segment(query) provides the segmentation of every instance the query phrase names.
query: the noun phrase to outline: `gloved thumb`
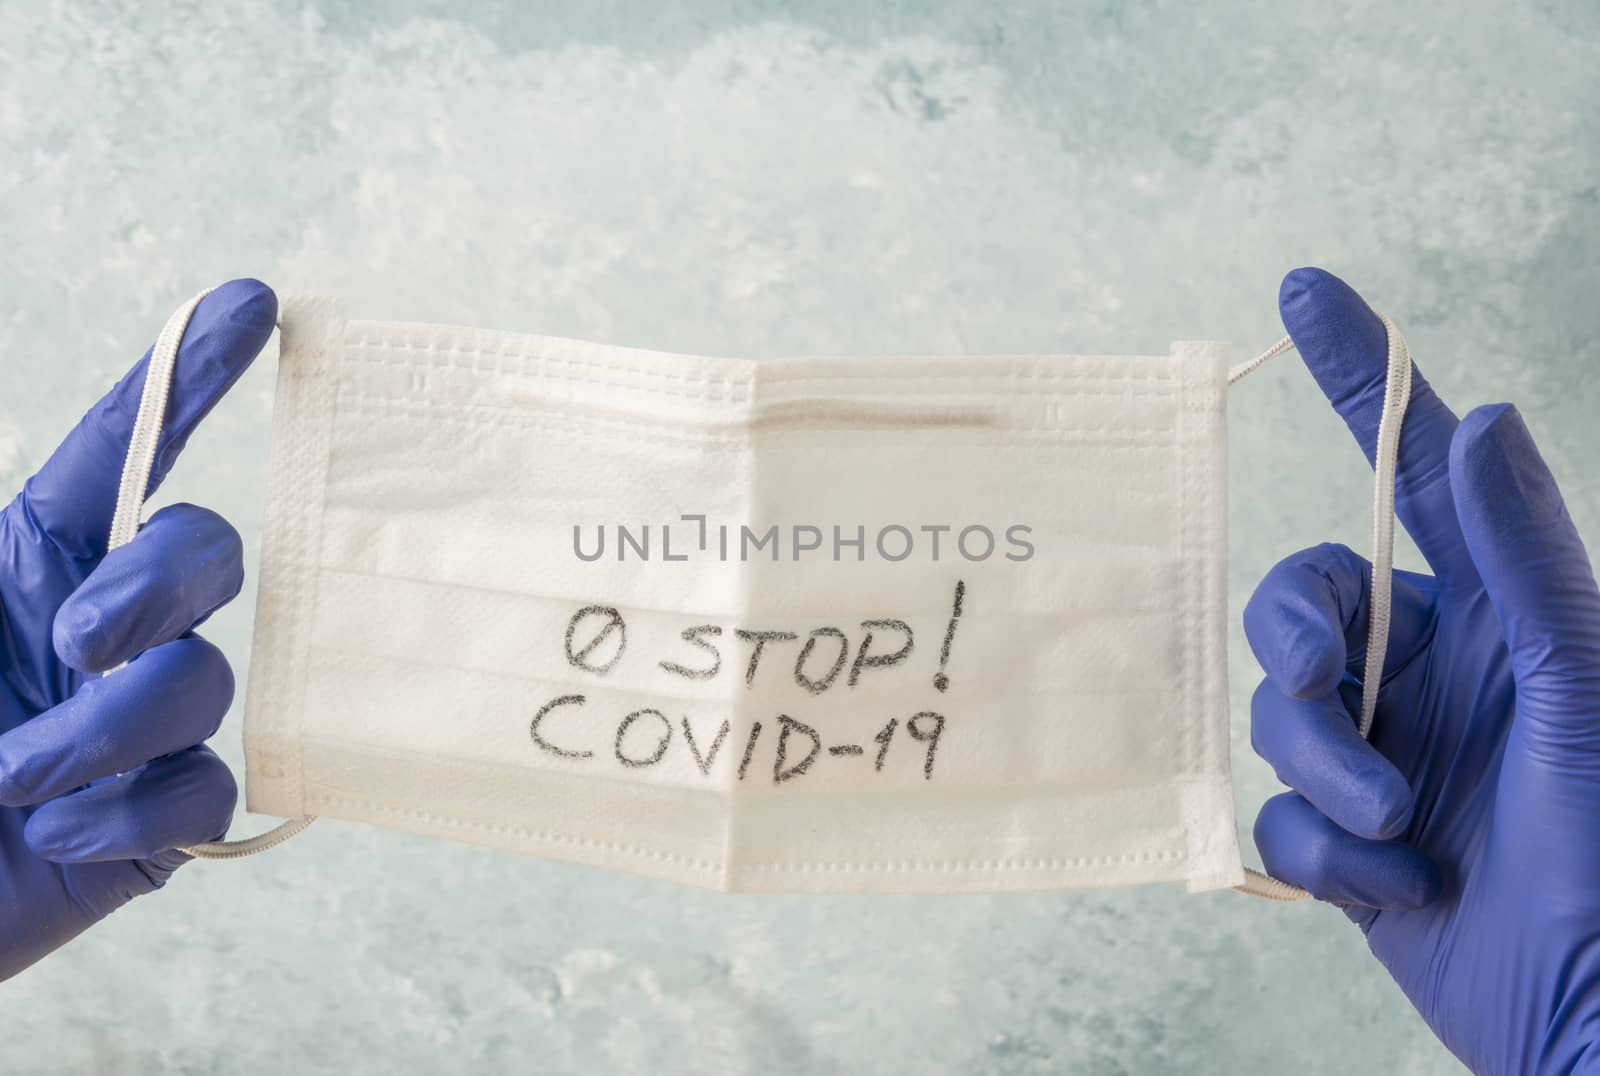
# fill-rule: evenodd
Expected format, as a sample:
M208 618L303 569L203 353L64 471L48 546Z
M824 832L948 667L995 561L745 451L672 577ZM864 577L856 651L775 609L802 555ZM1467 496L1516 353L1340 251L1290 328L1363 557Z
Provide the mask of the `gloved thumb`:
M1555 482L1518 411L1508 403L1477 408L1462 421L1452 441L1449 470L1453 496L1467 545L1501 626L1510 653L1517 692L1517 719L1525 736L1566 753L1575 747L1600 753L1600 724L1594 720L1600 701L1596 675L1600 667L1600 596L1586 551Z

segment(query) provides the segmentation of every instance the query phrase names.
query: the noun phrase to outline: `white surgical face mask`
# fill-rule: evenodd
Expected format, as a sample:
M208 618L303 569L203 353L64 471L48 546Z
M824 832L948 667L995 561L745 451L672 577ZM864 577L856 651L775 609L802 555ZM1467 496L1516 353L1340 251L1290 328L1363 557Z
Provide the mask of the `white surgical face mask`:
M1230 777L1225 645L1227 363L1222 344L1177 343L1166 356L746 360L699 358L468 329L345 320L325 301L284 306L269 499L245 725L248 808L297 820L262 839L195 849L222 858L270 847L316 815L367 822L734 891L999 891L1181 880L1197 891L1242 883ZM124 541L137 521L137 503L119 514ZM127 484L141 489L136 435ZM1261 879L1261 895L1294 895Z

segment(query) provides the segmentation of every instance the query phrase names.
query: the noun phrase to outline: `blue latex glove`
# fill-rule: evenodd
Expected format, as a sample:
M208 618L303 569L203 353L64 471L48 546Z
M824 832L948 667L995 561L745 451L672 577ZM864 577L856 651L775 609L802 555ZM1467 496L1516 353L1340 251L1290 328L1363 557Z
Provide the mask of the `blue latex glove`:
M1244 613L1246 635L1267 676L1252 701L1252 743L1293 791L1268 801L1257 820L1255 838L1268 871L1338 905L1365 931L1369 945L1446 1046L1480 1074L1571 1073L1600 1062L1600 597L1587 555L1553 480L1516 409L1504 404L1477 408L1460 421L1417 376L1400 443L1397 512L1434 574L1396 573L1393 624L1371 743L1355 731L1368 620L1370 563L1343 546L1325 545L1291 556L1266 575ZM1321 270L1301 269L1285 278L1280 297L1282 317L1314 377L1371 460L1384 390L1386 337L1380 320L1347 285Z
M0 516L0 937L0 978L11 976L131 899L158 888L188 857L175 849L220 837L228 826L238 793L227 767L201 743L216 730L233 698L234 679L223 653L193 633L192 628L238 593L244 580L240 537L219 515L189 504L172 505L154 514L131 543L107 555L106 546L120 475L144 380L148 354L83 419ZM182 343L151 483L152 491L175 461L191 432L254 359L275 327L276 298L264 284L242 279L217 288L198 305ZM125 661L130 664L109 678L96 675Z

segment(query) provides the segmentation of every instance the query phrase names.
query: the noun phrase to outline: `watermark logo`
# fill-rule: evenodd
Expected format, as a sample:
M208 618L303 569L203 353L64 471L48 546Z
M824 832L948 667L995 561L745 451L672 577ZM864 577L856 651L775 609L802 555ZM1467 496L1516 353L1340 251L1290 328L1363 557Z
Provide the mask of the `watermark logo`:
M675 522L572 525L572 552L579 561L685 562L711 560L726 562L823 560L890 563L955 561L982 562L995 557L1018 563L1032 560L1036 554L1031 525L1016 523L994 526L986 524L830 524L798 523L762 526L711 522L706 514L683 514Z

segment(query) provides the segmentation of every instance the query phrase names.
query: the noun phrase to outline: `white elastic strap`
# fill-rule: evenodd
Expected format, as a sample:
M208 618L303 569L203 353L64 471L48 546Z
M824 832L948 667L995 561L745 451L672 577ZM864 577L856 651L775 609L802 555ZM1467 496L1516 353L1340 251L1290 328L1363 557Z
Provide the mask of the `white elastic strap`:
M1242 379L1272 359L1295 348L1292 337L1286 335L1270 347L1250 360L1231 367L1228 373L1228 382L1230 386Z
M1362 682L1361 711L1357 730L1363 739L1369 738L1375 715L1389 636L1392 600L1395 487L1401 429L1411 392L1411 360L1403 337L1389 318L1379 313L1387 334L1387 365L1385 391L1375 451L1372 576L1370 585L1368 638ZM1312 895L1303 889L1247 868L1246 881L1235 890L1264 899L1289 902L1308 898ZM1231 385L1272 359L1296 346L1288 335L1258 356L1230 369L1228 380Z
M109 534L108 552L130 542L139 529L143 505L161 436L170 387L182 338L192 315L209 290L201 292L173 313L163 328L151 352L142 393L120 479L117 501ZM311 825L313 815L288 820L263 834L245 840L209 842L179 849L193 857L209 859L232 859L252 855L282 843ZM124 666L118 666L104 675L110 675Z

